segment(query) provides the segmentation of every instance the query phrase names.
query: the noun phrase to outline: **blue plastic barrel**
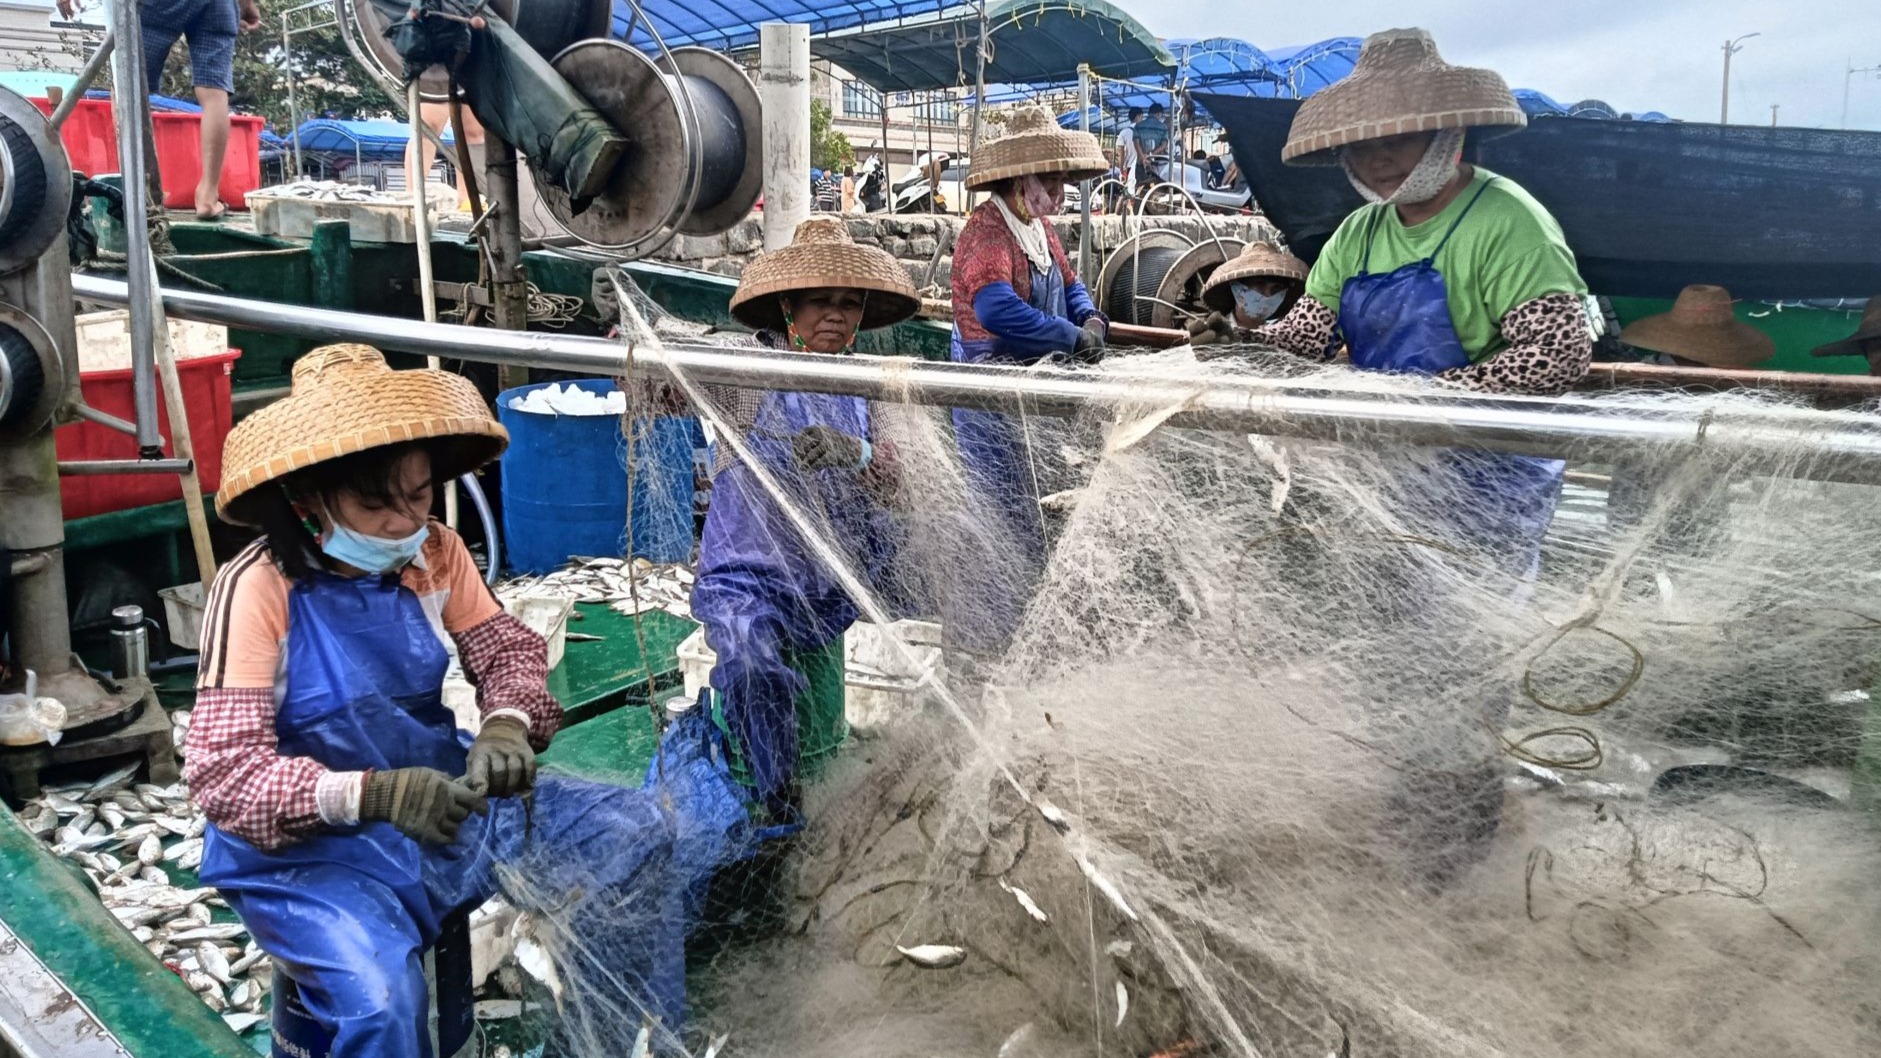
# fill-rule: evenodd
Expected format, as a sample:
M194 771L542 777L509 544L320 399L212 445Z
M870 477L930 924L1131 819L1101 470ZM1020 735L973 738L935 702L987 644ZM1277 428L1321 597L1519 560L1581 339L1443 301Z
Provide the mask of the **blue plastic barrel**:
M510 433L510 445L502 459L503 520L508 566L517 572L542 573L558 568L572 556L617 556L627 554L628 501L627 442L618 416L559 416L512 409L511 400L553 382L505 390L497 399L498 417ZM697 424L684 418L662 417L635 421L631 554L657 562L685 561L692 551L693 439ZM573 381L579 388L603 394L617 390L611 379Z

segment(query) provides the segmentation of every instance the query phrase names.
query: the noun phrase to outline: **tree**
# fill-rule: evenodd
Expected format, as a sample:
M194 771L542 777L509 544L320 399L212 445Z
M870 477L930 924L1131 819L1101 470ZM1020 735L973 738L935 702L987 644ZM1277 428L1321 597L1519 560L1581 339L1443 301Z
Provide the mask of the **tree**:
M265 116L272 126L284 133L292 125L287 86L292 76L300 120L326 115L350 119L399 111L351 56L334 26L293 34L290 55L282 44L282 15L287 9L298 6L301 0L257 0L262 14L260 29L240 36L233 62L232 109ZM159 84L159 94L194 102L186 41L177 42ZM78 20L96 23L104 22L104 0L78 0ZM299 13L292 25L300 26L332 21L331 9L321 8Z
M828 103L813 99L811 103L811 166L821 169L839 169L854 162L855 151L844 133L832 127L833 113Z

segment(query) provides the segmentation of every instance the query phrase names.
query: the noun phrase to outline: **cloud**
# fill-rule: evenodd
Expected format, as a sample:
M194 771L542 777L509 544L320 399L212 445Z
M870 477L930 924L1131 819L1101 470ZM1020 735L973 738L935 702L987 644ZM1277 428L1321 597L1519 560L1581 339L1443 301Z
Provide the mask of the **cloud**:
M1448 61L1493 67L1517 87L1535 88L1565 103L1596 97L1623 111L1657 110L1689 120L1718 120L1725 38L1756 32L1733 59L1731 95L1734 123L1768 123L1770 104L1779 104L1782 124L1833 127L1840 125L1846 65L1881 66L1881 4L1871 0L1794 0L1781 6L1761 0L1572 0L1551 5L1511 3L1507 0L1431 0L1413 5L1367 0L1315 5L1237 4L1244 17L1224 18L1220 0L1122 0L1151 31L1169 37L1238 36L1264 48L1301 44L1336 36L1362 36L1391 26L1414 25L1431 30ZM1850 94L1850 127L1881 130L1881 78L1857 75Z

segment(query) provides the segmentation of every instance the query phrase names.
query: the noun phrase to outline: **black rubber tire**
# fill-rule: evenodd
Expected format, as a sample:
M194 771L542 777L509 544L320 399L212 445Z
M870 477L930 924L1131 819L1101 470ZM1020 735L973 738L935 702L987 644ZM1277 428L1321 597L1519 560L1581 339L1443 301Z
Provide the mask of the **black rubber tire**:
M39 218L48 201L48 179L40 152L30 133L14 121L0 117L0 150L5 150L12 162L11 202L4 216L0 216L0 245L11 243Z

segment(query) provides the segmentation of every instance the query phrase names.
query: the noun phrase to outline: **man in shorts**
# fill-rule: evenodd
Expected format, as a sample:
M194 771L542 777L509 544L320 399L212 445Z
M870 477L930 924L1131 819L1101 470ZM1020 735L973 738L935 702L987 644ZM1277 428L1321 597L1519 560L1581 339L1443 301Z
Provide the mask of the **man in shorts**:
M261 15L257 0L139 0L144 63L149 90L156 93L169 53L180 36L188 41L193 87L201 108L201 178L196 189L194 205L198 220L219 219L227 208L220 200L219 186L230 133L229 96L233 89L233 57L238 33L259 28ZM78 0L58 0L59 12L68 20L74 17Z

